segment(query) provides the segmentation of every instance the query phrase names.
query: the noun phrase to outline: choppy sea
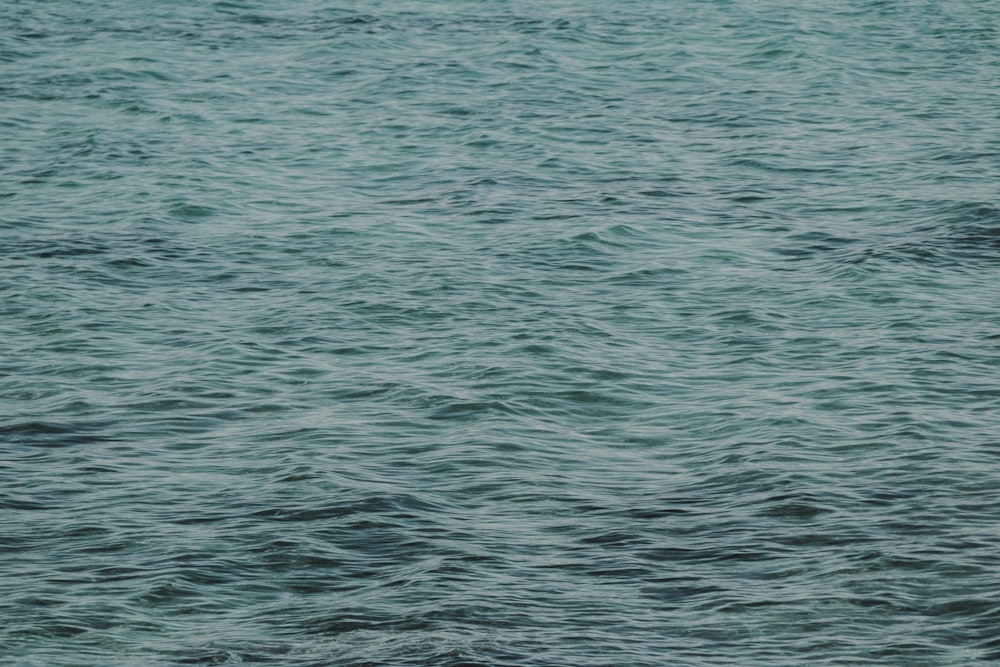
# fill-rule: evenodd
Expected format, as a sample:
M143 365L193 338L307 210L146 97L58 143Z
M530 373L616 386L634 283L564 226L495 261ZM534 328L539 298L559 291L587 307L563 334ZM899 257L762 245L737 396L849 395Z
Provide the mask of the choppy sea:
M303 667L420 666L1000 665L1000 5L992 0L618 0L29 1L2 1L0 18L0 663L14 667L244 665Z

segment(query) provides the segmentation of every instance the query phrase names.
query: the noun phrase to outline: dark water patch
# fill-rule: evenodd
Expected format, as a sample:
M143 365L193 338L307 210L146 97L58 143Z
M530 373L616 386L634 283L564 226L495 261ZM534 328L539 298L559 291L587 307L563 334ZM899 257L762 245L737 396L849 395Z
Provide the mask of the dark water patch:
M35 260L54 260L49 266L58 266L68 263L80 266L94 263L127 269L131 267L142 267L165 263L197 261L204 253L165 238L110 233L91 236L76 235L29 238L8 241L0 245L0 259L21 264Z
M992 206L982 204L942 205L922 208L915 221L901 231L877 233L869 238L845 237L823 232L809 232L791 237L791 243L775 248L775 252L794 261L820 261L843 264L894 263L917 264L943 268L973 268L992 265L1000 258L1000 213ZM927 219L936 219L928 224Z
M73 423L45 421L27 421L0 425L0 437L13 444L49 447L64 447L114 441L119 439L105 430L110 423Z

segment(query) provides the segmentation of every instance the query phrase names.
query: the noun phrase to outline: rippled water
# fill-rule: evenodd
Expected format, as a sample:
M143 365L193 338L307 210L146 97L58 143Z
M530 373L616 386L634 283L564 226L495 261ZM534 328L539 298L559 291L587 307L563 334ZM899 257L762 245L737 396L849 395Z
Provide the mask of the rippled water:
M1000 658L1000 4L979 0L832 1L805 8L786 0L477 1L129 2L5 2L0 18L0 660L16 666L244 664L300 667L382 665L987 665Z

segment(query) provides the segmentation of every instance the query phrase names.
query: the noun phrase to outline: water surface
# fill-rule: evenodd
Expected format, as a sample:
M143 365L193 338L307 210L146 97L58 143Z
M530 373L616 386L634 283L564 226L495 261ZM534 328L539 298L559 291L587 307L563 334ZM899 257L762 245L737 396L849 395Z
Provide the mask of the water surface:
M1000 300L1000 32L1000 6L985 1L831 2L810 9L785 0L298 2L9 2L0 15L0 599L2 663L27 667L234 664L301 667L381 665L986 665L1000 661Z

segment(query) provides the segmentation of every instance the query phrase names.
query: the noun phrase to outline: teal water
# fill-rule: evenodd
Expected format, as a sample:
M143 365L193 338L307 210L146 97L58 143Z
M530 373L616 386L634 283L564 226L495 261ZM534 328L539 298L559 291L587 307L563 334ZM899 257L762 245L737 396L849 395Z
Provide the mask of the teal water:
M287 666L664 665L990 665L1000 661L1000 4L978 0L832 1L805 8L786 0L542 0L132 2L6 1L0 10L0 664L30 667L231 664Z

